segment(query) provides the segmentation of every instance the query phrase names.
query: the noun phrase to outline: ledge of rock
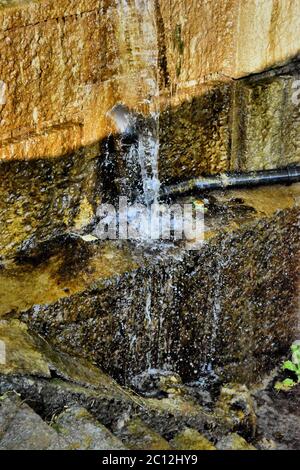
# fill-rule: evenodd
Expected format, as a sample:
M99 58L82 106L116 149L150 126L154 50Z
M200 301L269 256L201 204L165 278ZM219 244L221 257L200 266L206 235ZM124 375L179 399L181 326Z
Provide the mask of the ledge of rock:
M299 441L298 428L290 425L297 422L297 415L289 410L290 398L276 395L273 386L273 378L266 384L252 390L238 385L231 384L215 392L209 407L202 406L195 397L201 396L201 385L187 386L182 383L180 397L171 387L166 393L167 398L155 399L146 399L119 385L93 365L56 350L19 322L1 320L0 341L6 342L9 337L9 346L6 356L6 365L0 363L0 448L13 450L64 449L68 450L85 449L112 449L197 450L210 449L297 448ZM295 389L293 397L295 404L299 398ZM251 403L251 414L244 403ZM42 357L45 366L39 371ZM51 374L44 372L48 365ZM22 363L22 357L29 360ZM162 382L166 376L162 373Z
M3 290L1 310L2 318L13 317L21 319L38 332L67 352L91 359L119 380L129 382L148 368L161 369L166 364L186 380L198 378L200 370L214 360L213 367L224 379L252 382L265 372L273 368L281 354L293 342L297 329L297 294L299 235L299 183L288 187L275 187L212 193L207 200L205 242L199 251L187 250L186 245L146 250L137 247L133 255L129 246L116 243L86 242L78 237L43 244L23 252L14 264L10 263L0 271L1 286Z

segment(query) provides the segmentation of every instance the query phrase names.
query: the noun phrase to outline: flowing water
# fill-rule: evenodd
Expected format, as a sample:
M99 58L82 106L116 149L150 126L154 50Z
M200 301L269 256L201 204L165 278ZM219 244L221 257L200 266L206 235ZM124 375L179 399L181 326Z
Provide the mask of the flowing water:
M118 32L119 48L122 53L120 64L120 74L127 77L123 85L126 90L127 103L117 103L107 115L112 118L119 133L126 138L130 133L133 137L132 145L127 146L127 153L125 157L128 167L138 165L140 169L140 175L142 182L142 196L140 201L149 207L153 202L157 202L160 188L158 169L159 143L159 110L158 106L159 90L158 51L154 3L143 0L117 0ZM135 103L135 110L131 109L131 102Z

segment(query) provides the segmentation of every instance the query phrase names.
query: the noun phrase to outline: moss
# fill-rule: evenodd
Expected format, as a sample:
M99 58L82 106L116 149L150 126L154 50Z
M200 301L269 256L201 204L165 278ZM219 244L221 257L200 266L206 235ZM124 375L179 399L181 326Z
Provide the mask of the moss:
M186 428L186 429L177 435L175 437L171 442L172 447L177 450L184 450L188 451L197 450L207 451L216 450L215 446L204 436L194 429L190 429Z
M165 439L152 429L142 422L142 420L138 418L131 420L126 424L122 430L121 436L124 443L129 449L142 450L170 450L171 448L169 444Z

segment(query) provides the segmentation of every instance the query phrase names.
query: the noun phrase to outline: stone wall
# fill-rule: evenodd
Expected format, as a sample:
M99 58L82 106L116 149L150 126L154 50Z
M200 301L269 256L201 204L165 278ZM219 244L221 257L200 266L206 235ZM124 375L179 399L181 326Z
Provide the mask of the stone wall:
M10 159L48 157L56 157L75 150L83 144L99 140L101 133L106 133L103 121L103 112L99 114L97 104L100 94L104 102L108 93L102 84L106 70L105 53L106 41L101 40L102 31L105 27L99 11L99 2L95 1L74 2L70 1L57 2L48 0L39 2L15 2L0 10L1 27L1 79L5 86L4 101L1 111L1 159ZM91 127L91 118L95 120Z
M300 162L300 104L298 98L298 93L295 88L300 75L300 65L290 65L292 66L279 68L267 73L257 75L237 81L234 87L234 96L232 104L233 115L232 124L232 132L231 165L232 169L245 171L278 168Z
M171 2L164 0L139 1L135 0L65 0L58 2L51 0L14 0L0 2L0 52L0 97L0 160L22 159L60 156L101 140L115 129L106 112L119 101L135 111L148 113L159 109L158 96L162 110L175 108L195 97L200 101L199 106L211 112L209 104L203 105L201 95L206 95L207 81L218 80L225 76L235 79L276 66L295 58L299 52L298 15L299 0L267 0L261 2L234 0L175 0ZM193 138L205 160L210 160L210 145L215 148L218 135L206 135L207 127L211 125L208 118L206 126L196 126L200 129ZM209 165L198 165L202 171L221 171L225 169L223 149ZM168 125L165 130L162 118L162 140L168 138ZM178 134L186 134L188 129L178 123ZM209 139L205 150L199 141ZM180 153L175 134L175 151ZM163 144L162 157L168 153ZM173 149L169 156L173 158Z
M79 151L75 154L54 159L38 159L27 161L10 161L0 164L0 263L27 246L27 248L40 241L63 234L67 231L79 231L88 225L93 219L96 206L101 202L101 187L99 179L100 171L100 164L92 149L90 155Z
M51 237L64 230L77 229L76 214L86 208L81 228L91 223L97 203L104 198L124 192L124 186L141 187L139 170L133 177L118 141L119 131L107 113L120 102L143 120L143 116L159 115L159 136L160 142L159 173L163 185L202 175L219 173L229 170L252 170L279 167L299 163L300 106L293 99L300 70L296 60L300 46L297 9L300 0L265 0L261 2L234 0L76 0L6 0L1 0L0 6L0 143L2 226L0 241L0 256L16 251L25 242L41 236ZM57 167L68 168L71 160L82 169L81 182L74 185L70 171L61 172ZM39 170L41 176L32 191L29 182ZM52 174L51 186L40 182L48 180L43 171ZM11 160L24 161L24 165L10 165ZM54 194L64 203L53 203ZM63 213L55 208L62 204ZM272 66L275 70L263 72ZM251 78L246 75L259 73Z
M152 11L148 12L148 4L138 11L134 6L126 7L126 1L98 0L86 0L82 1L66 0L59 2L54 0L26 1L0 2L0 49L1 53L0 70L1 89L0 120L0 160L57 157L94 143L106 137L112 130L112 124L106 116L107 111L119 100L136 109L147 107L147 98L157 91L153 71L156 67L155 37ZM142 33L144 42L140 43Z
M299 11L300 4L299 0L265 0L261 1L249 0L171 0L157 0L161 17L161 26L165 40L169 77L174 87L181 90L189 95L194 85L206 80L213 74L221 74L236 79L255 73L259 73L265 70L288 62L297 56L300 52L300 41L297 33L300 24Z
M5 258L22 248L23 244L56 236L65 231L79 230L87 226L93 219L95 210L100 201L103 187L108 189L106 182L110 180L109 192L114 192L125 171L114 147L107 142L107 137L117 130L106 114L116 103L121 102L137 112L150 113L152 96L157 94L157 58L155 25L152 2L142 3L138 9L136 3L119 0L43 0L33 1L0 1L0 142L1 204L0 257ZM107 165L107 155L110 151L110 161Z
M295 66L300 50L298 33L300 1L278 0L269 0L258 2L251 0L204 1L196 0L175 1L159 0L161 17L160 28L165 47L160 47L160 53L165 54L163 74L166 78L161 96L162 113L161 120L161 143L160 162L162 177L166 182L173 182L190 177L238 169L244 171L283 167L289 164L299 163L298 145L299 123L299 106L293 98L300 70ZM282 66L290 62L290 70ZM246 78L252 74L256 74L256 78ZM274 68L274 73L267 70ZM212 87L213 93L207 90Z

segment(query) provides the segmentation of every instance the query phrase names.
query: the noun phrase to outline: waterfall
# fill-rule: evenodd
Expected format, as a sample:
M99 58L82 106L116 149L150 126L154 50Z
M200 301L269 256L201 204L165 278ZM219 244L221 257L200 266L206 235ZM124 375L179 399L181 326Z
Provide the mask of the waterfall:
M114 122L121 135L122 140L129 140L130 144L122 147L126 148L125 154L126 164L129 168L129 175L133 177L135 173L134 167L138 164L141 176L143 193L140 201L150 208L151 204L158 202L160 187L158 163L159 153L159 113L153 113L147 118L131 113L127 107L120 103L115 105L107 114Z
M108 114L114 121L117 128L121 135L135 137L125 156L127 165L139 165L143 193L139 201L149 207L153 202L157 202L160 188L158 167L159 147L159 111L158 104L159 90L158 51L154 1L146 0L116 0L118 18L117 31L118 44L121 53L120 66L120 99Z
M227 256L224 254L224 256L219 258L216 263L214 277L214 289L212 303L212 309L211 322L210 337L207 350L205 363L202 369L203 374L209 376L215 376L214 365L215 356L217 345L218 336L220 331L220 326L222 310L222 306L221 303L223 295L223 270L228 264L231 261L225 257ZM224 246L224 251L225 254L224 240L222 240L221 243L222 249Z
M154 203L158 202L160 186L158 166L159 150L159 138L158 134L159 130L159 115L154 113L151 117L151 125L138 134L138 155L141 172L143 187L143 194L144 202L149 208L153 202Z

